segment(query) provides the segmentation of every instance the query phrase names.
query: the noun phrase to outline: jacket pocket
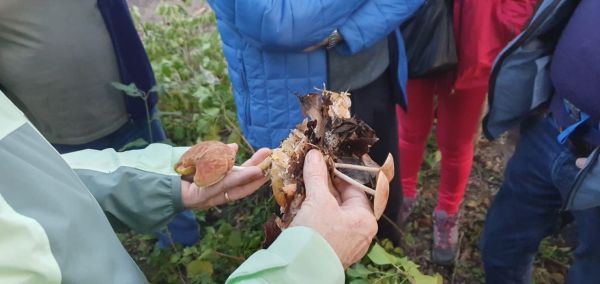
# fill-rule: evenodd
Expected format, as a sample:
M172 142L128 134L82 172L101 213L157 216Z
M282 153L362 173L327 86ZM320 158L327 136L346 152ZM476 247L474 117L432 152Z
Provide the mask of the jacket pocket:
M600 155L600 147L597 147L588 158L586 166L578 174L569 192L567 201L565 205L565 210L583 210L600 206L600 167L598 164L598 159Z

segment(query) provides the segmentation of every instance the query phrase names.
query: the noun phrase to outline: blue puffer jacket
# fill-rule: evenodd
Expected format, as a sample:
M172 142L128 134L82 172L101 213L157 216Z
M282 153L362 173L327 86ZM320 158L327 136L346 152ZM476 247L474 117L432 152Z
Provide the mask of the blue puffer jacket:
M234 88L235 101L242 130L251 144L256 147L276 147L288 134L290 129L303 119L296 94L305 94L327 85L327 67L326 52L322 50L306 53L301 50L323 41L336 27L344 37L344 42L335 48L337 53L349 55L354 54L372 45L396 30L399 49L398 75L402 90L406 84L407 72L403 41L396 28L416 11L424 0L216 0L208 0L217 16L218 28L222 37L224 54L229 64L229 75ZM404 94L397 94L404 97L400 100L405 102Z
M554 91L550 77L550 67L552 60L552 53L559 37L555 33L567 23L579 1L565 0L543 0L535 14L525 30L506 47L497 58L493 68L489 86L489 110L483 122L483 129L487 137L493 139L498 137L506 131L519 125L522 120L547 105L552 96ZM589 157L585 168L580 171L570 191L565 207L571 210L580 210L600 206L600 146Z

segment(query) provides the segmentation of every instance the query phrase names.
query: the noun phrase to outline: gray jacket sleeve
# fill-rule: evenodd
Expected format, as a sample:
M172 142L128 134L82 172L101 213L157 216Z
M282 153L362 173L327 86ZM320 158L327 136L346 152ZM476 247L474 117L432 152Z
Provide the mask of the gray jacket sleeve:
M23 114L0 91L0 283L84 283L94 284L117 283L147 283L143 274L114 233L101 208L82 182L56 151L27 120Z
M173 165L188 148L174 147L164 144L151 144L146 149L121 152L116 152L111 149L101 150L86 150L65 154L63 157L91 192L104 211L114 228L123 229L127 227L139 232L146 233L157 231L166 225L174 215L184 210L181 198L180 177L173 171Z

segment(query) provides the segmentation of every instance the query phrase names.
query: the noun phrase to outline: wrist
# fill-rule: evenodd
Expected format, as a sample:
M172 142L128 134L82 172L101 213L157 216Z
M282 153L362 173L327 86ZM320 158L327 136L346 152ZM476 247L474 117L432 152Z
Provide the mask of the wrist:
M180 212L186 209L185 202L184 192L182 186L182 181L179 176L172 176L171 181L171 202L173 206L173 210L176 212Z
M342 37L338 30L336 29L328 36L327 41L326 49L333 49L338 43L342 41Z

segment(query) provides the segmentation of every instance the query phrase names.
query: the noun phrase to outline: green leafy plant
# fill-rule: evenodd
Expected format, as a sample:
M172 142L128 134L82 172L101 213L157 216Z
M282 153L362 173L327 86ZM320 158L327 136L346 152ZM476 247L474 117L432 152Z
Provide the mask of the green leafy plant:
M205 4L198 11L191 11L191 6L184 4L160 4L156 10L157 21L142 22L138 9L134 7L133 14L153 67L158 84L157 91L160 96L159 105L161 112L161 120L171 141L177 145L191 145L200 140L222 140L229 143L239 143L242 153L253 152L252 148L244 139L238 124L229 80L227 76L227 66L223 57L219 35L215 28L215 17Z
M443 278L438 274L431 276L425 275L418 270L418 265L411 261L406 257L402 257L399 249L393 247L389 241L385 240L382 243L386 248L378 243L374 244L365 258L359 263L351 267L347 272L348 279L350 284L373 283L391 284L400 283L435 284L443 284Z
M137 86L133 83L128 84L130 85L125 85L121 83L117 82L111 82L112 86L118 90L122 91L124 93L128 96L141 99L143 99L146 116L148 132L150 140L149 143L153 143L158 141L154 141L151 124L153 120L157 118L151 116L150 111L148 105L148 100L151 93L156 92L158 88L156 86L152 88L147 92L145 92L137 88ZM140 143L136 139L135 143ZM123 148L127 148L127 145Z

